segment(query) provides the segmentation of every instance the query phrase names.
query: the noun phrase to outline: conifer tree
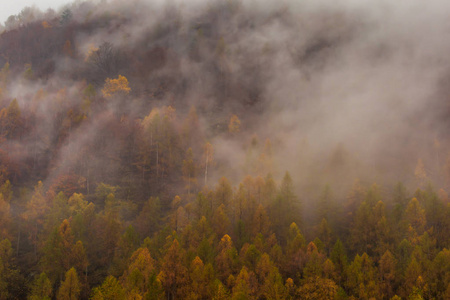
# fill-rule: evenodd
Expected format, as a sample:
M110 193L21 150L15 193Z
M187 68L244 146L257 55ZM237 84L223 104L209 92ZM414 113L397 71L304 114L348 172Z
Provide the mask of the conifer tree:
M61 285L58 291L57 299L60 300L75 300L79 299L81 289L76 270L72 268L66 272L64 281L61 282Z

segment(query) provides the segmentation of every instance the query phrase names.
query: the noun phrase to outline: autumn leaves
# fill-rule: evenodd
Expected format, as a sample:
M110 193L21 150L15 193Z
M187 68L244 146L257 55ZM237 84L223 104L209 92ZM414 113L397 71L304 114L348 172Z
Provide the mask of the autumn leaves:
M103 87L102 92L105 98L111 98L115 96L124 96L129 94L131 90L127 78L119 74L117 79L113 79L107 78L105 82L104 89Z

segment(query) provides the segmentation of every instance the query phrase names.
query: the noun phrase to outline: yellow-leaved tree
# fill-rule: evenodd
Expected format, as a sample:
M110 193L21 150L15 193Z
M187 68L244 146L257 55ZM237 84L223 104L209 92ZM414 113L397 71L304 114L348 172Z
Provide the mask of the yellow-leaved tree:
M129 82L128 82L127 78L119 74L117 79L112 79L108 78L105 80L105 84L103 89L102 90L104 97L109 98L113 97L114 96L127 95L130 93L131 89L129 86Z
M58 292L57 299L60 300L74 300L79 299L80 291L81 290L79 281L76 270L73 267L65 273L65 280L61 282L61 285Z

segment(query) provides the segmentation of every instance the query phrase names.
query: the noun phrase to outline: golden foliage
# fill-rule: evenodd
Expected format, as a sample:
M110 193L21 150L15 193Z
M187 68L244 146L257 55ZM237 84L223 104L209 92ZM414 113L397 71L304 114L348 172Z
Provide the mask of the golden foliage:
M52 28L52 25L47 22L48 21L43 21L41 24L44 29Z
M301 297L301 299L329 299L331 300L336 298L338 288L335 282L331 280L318 277L313 277L305 280L301 286L297 290L297 296Z
M240 130L240 126L241 122L237 116L236 115L232 115L229 122L228 127L229 132L232 133L238 133Z
M86 53L85 58L85 62L87 62L92 56L95 52L99 50L99 48L94 46L95 45L90 45L90 46L87 52Z
M104 88L102 90L104 97L109 98L110 98L116 95L126 95L130 93L131 89L129 86L129 82L128 82L127 78L119 74L117 79L113 79L107 78L105 82Z
M71 268L66 274L65 276L65 280L63 281L62 282L58 292L57 299L60 300L77 300L80 294L80 285L78 277L75 269Z

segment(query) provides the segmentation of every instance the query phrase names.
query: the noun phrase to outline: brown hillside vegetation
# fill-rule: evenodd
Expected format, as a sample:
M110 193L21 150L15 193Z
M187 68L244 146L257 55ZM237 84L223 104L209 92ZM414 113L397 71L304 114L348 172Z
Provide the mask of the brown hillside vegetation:
M450 299L450 118L448 79L450 73L448 4L442 0L434 3L387 1L252 1L248 0L180 1L76 1L57 11L26 7L0 27L0 299L446 299Z

